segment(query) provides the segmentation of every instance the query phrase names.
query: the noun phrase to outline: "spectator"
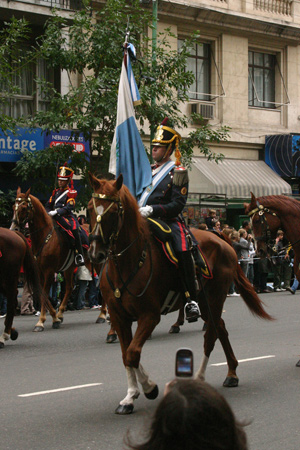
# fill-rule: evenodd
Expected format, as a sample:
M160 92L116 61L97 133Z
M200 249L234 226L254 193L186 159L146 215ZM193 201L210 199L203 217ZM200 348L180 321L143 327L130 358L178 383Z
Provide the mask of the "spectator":
M132 450L199 450L203 449L216 450L247 450L247 438L242 425L237 421L231 408L223 396L215 389L205 382L197 380L180 380L171 382L166 390L165 395L157 407L145 442L141 444L133 444L128 434L125 438L126 446Z
M79 286L78 294L77 296L77 300L75 304L75 308L78 310L84 309L86 305L86 301L85 298L88 286L89 281L91 281L92 277L89 271L86 266L79 266L77 270L77 278Z
M205 222L207 226L208 229L211 230L213 229L213 225L212 220L216 218L216 210L212 209L211 210L210 208L208 217L205 218Z
M206 224L207 223L200 223L198 227L198 229L203 230L208 230L208 228Z
M276 239L275 244L275 249L276 255L273 259L274 283L274 291L277 292L285 291L290 285L292 270L289 252L291 247L287 249L288 245L286 246L284 242L284 234L282 230L278 230ZM283 287L281 286L283 282Z
M213 230L219 233L221 233L221 226L220 222L218 218L216 218L212 220Z

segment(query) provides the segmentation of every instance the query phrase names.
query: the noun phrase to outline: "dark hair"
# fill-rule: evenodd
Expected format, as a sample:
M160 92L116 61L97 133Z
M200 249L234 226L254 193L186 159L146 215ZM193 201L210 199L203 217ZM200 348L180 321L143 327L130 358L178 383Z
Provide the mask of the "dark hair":
M250 225L249 221L248 220L244 220L242 223L242 228L244 228Z
M162 399L157 408L145 443L134 445L130 442L129 434L124 440L131 450L247 450L247 439L242 425L236 421L235 417L229 405L223 396L215 389L208 384L198 380L185 380L176 382L169 392Z

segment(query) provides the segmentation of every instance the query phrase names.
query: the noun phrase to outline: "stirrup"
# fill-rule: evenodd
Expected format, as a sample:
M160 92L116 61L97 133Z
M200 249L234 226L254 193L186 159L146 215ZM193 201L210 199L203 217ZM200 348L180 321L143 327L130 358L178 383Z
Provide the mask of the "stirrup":
M75 257L75 265L78 266L83 266L85 265L83 256L81 254L77 254Z
M194 301L188 301L185 306L185 313L186 319L189 323L194 322L196 322L200 316L200 312L198 304Z

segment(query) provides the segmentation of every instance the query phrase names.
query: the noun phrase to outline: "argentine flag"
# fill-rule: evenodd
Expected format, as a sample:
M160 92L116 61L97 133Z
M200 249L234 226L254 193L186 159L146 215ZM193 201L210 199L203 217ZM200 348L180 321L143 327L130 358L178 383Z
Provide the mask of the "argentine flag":
M139 197L143 190L151 184L152 180L152 176L151 167L142 141L135 120L134 104L140 104L140 97L131 66L128 52L125 48L125 51L119 85L117 111L116 129L111 147L110 161L109 166L109 172L117 176L123 173L124 183L135 197Z

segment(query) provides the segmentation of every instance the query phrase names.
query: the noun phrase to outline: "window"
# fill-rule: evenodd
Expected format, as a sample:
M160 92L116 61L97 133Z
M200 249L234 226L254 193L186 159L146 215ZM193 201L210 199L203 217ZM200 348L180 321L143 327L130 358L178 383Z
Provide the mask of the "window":
M48 102L45 97L45 95L37 84L35 79L39 78L54 85L54 70L47 68L44 60L38 60L37 63L24 66L19 69L16 65L16 70L9 81L0 83L0 91L8 93L9 100L0 106L0 112L14 118L25 117L33 115L35 111L46 110ZM21 52L27 50L23 48Z
M190 71L194 74L195 78L195 82L190 86L189 97L194 100L199 100L210 101L210 44L203 43L201 44L196 44L194 48L190 52L191 56L187 60L186 70ZM183 42L183 41L179 39L178 43L179 50Z
M248 69L249 73L248 78L248 102L249 106L268 108L275 108L275 69L276 59L275 55L264 53L249 51L248 64Z

